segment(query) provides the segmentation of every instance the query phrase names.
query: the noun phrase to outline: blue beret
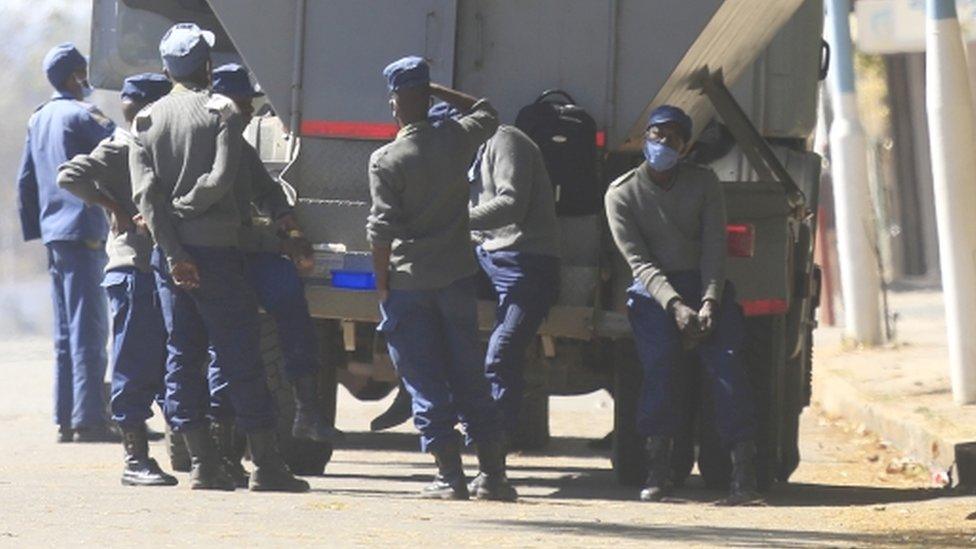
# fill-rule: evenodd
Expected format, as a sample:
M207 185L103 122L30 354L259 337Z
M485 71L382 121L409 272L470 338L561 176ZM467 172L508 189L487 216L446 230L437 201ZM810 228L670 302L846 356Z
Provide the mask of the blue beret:
M680 108L669 105L664 105L656 108L651 114L648 120L647 127L664 124L671 122L676 123L682 131L683 136L686 142L691 139L693 127L692 119Z
M229 63L221 66L213 70L212 76L213 82L212 87L213 91L229 97L255 97L265 95L258 88L251 83L247 69L240 65L235 63Z
M124 81L121 91L121 98L141 103L153 103L170 92L173 86L169 80L165 75L157 73L145 73L128 77Z
M76 71L87 66L87 61L85 58L72 43L67 42L58 45L51 49L45 56L43 62L43 68L49 82L57 89L61 89L61 87L69 76Z
M403 89L428 85L430 82L430 76L429 65L423 58L416 56L409 56L398 60L390 64L383 70L383 74L388 83L388 89L393 92Z
M205 64L210 57L210 51L215 41L215 36L212 32L203 30L193 23L178 23L169 29L162 39L159 48L163 63L171 76L178 78L189 76Z
M461 116L462 113L455 107L445 102L439 102L430 108L428 112L428 121L435 126L449 119L455 119Z

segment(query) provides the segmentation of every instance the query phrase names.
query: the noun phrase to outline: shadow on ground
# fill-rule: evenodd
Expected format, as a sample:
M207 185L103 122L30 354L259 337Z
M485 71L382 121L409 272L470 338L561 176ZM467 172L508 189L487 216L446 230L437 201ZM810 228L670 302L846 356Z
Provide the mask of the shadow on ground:
M419 435L413 433L391 432L346 432L343 441L337 444L336 448L342 450L409 451L419 451ZM517 453L532 456L579 457L599 458L608 456L608 452L593 449L588 446L594 439L575 437L552 437L544 449L532 450L521 450ZM468 452L474 452L469 447Z
M623 540L664 541L672 540L684 544L736 547L778 547L843 546L889 546L899 544L951 547L972 547L969 536L930 530L904 531L897 534L854 534L820 531L807 531L707 526L639 525L602 522L526 520L485 520L486 524L507 529L567 534L582 540L588 537L599 538L604 541L608 538L618 538Z

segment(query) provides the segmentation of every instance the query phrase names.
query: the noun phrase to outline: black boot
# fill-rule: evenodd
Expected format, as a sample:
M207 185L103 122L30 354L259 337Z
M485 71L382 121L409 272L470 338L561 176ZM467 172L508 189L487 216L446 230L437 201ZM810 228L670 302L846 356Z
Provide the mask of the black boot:
M756 447L753 441L739 442L734 446L731 453L733 466L730 493L729 497L719 502L718 505L727 506L762 505L763 497L758 491L755 465L756 453Z
M73 438L74 432L70 425L60 425L58 429L58 433L57 440L58 443L69 443L73 442Z
M323 417L319 395L318 378L313 374L294 380L293 385L294 398L296 407L292 430L292 435L296 438L312 440L318 442L333 444L343 439L345 434L333 427L332 422Z
M407 421L412 417L412 400L411 396L401 381L395 398L388 409L371 421L370 426L370 431L381 431L395 427L402 424Z
M89 427L84 427L75 429L73 437L73 441L77 443L117 443L122 441L122 435L116 426L105 423L100 425Z
M121 483L130 486L173 486L177 484L177 479L173 476L163 472L155 460L149 457L147 432L144 425L130 428L121 425L124 453L124 466Z
M236 487L234 480L225 470L214 446L207 425L182 433L190 456L191 465L190 480L190 488L196 490L216 490L233 491Z
M438 470L433 482L422 490L421 497L428 499L461 500L467 500L470 496L466 485L459 445L455 440L432 451Z
M506 445L502 437L482 442L477 444L477 455L479 463L479 474L472 483L473 494L477 499L512 502L517 500L518 494L507 478L506 471Z
M236 431L233 421L224 420L222 421L212 421L210 427L211 437L220 460L226 472L234 479L237 488L248 488L249 474L242 464L243 452L239 451L236 442Z
M165 440L172 470L178 472L189 473L192 467L190 461L190 457L183 437L179 434L172 431L171 427L167 426L165 432Z
M669 437L654 436L647 438L645 446L648 472L644 487L640 494L640 500L647 502L659 502L671 493L670 468L672 441Z
M274 430L248 433L247 437L254 469L251 475L249 487L251 491L304 492L309 491L309 485L306 481L296 478L285 463L278 450Z

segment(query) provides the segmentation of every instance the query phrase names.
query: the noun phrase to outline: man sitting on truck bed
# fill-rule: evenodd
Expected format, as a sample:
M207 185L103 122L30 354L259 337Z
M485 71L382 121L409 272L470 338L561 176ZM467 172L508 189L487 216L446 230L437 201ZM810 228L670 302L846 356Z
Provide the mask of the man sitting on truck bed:
M388 65L383 72L388 82L392 112L401 127L395 139L372 154L368 168L372 205L367 225L382 315L379 330L385 334L391 358L412 397L414 422L421 434L421 448L434 454L439 473L421 495L428 498L461 499L470 498L462 466L456 424L461 420L469 441L476 445L482 482L474 496L484 499L515 500L518 496L506 478L501 420L484 375L478 335L474 274L478 271L469 235L467 169L479 146L493 134L498 125L497 114L488 102L430 82L428 64L420 57L406 57ZM459 119L434 127L427 121L427 113L432 94L467 113Z
M482 269L490 281L497 297L496 323L489 340L485 361L485 373L491 385L493 397L500 408L509 445L517 428L524 386L523 371L525 355L550 308L559 297L559 231L553 190L541 151L531 138L515 127L503 124L479 150L467 175L471 183L470 224L473 240L478 243L476 253ZM435 125L461 114L443 102L431 108L429 117Z
M722 187L712 170L679 160L688 149L692 133L692 120L679 108L664 105L654 110L649 118L644 147L645 162L612 183L605 198L609 226L617 246L632 269L635 281L628 291L629 316L644 374L637 419L638 430L646 437L648 476L640 496L643 501L660 501L669 494L671 443L679 428L686 400L674 378L684 363L685 350L695 347L708 380L716 409L717 427L724 446L731 449L733 465L731 493L724 503L734 505L758 502L755 466L755 445L756 421L749 383L739 358L744 336L743 317L731 283L725 279L726 245L726 217Z

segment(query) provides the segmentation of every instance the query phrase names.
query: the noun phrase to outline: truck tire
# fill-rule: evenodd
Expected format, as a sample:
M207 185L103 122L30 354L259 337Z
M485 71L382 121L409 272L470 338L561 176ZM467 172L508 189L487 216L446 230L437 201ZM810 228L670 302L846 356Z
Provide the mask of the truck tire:
M782 457L776 477L779 482L787 482L792 474L797 468L801 460L799 444L800 417L804 408L809 404L812 378L813 342L814 325L810 323L806 329L805 338L800 356L788 362L788 368L786 374L786 386L788 390L788 398L782 419L781 433L782 437Z
M638 434L636 420L640 388L643 377L633 340L612 341L612 347L614 370L614 431L611 460L617 481L623 485L640 486L646 476L646 463L643 438Z
M297 475L310 476L322 475L333 453L332 445L292 437L291 431L295 410L292 388L285 375L283 357L279 345L276 324L270 316L262 314L261 339L261 352L269 387L276 403L278 423L277 427L279 448L284 459L292 471ZM319 374L319 388L323 415L334 422L336 414L336 397L337 383L335 355L339 330L333 321L314 319L319 344L322 367Z
M517 428L511 436L511 448L519 450L536 450L544 448L550 442L549 417L549 394L546 388L544 380L536 380L527 374L525 388L520 409Z

